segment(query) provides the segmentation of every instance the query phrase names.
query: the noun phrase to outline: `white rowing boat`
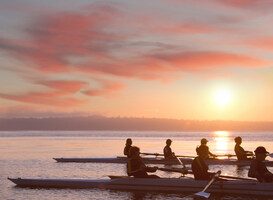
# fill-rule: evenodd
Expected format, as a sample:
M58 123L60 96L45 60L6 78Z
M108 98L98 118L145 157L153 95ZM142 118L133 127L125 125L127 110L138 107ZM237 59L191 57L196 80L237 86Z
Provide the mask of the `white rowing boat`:
M39 179L7 178L18 186L25 187L31 187L54 188L93 188L108 189L129 190L133 190L165 192L196 192L200 191L207 185L208 181L197 181L191 178L169 178L153 179L135 178L128 177L124 178L109 179L97 180L75 179ZM254 195L273 196L273 183L260 183L256 181L252 180L231 180L229 181L217 181L212 184L207 191L211 193L231 194L250 195Z
M82 162L101 163L127 163L128 159L127 157L118 157L114 158L52 158L58 162ZM245 166L249 166L251 161L249 160L243 161L239 161L235 159L209 159L205 162L209 165L232 165ZM143 157L142 159L145 164L157 164L176 165L180 165L180 164L177 159L166 159L158 157ZM179 158L184 164L188 165L192 163L193 159L194 158ZM273 161L265 161L266 165L269 166L273 166Z

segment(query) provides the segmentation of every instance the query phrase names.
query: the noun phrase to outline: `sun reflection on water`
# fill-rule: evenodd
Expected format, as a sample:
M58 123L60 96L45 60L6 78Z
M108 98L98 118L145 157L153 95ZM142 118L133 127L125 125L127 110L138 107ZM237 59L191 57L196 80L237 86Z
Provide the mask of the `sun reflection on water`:
M227 154L229 138L229 132L227 131L216 131L214 132L216 144L216 153L219 154Z

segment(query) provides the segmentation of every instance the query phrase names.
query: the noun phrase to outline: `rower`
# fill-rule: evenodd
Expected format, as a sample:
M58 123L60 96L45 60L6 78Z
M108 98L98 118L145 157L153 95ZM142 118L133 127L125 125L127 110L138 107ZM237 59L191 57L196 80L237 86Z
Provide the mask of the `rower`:
M163 150L165 160L166 159L176 159L174 152L173 153L171 148L170 148L172 141L171 139L167 139L166 141L166 145Z
M241 160L247 160L252 159L247 157L249 156L253 156L253 152L249 151L246 151L240 146L242 142L242 138L239 136L237 137L235 137L234 140L236 144L234 148L234 150L238 160L240 161Z
M209 151L209 147L207 145L208 140L204 138L200 140L201 144L199 147L196 148L198 148L200 152L198 153L202 154L203 159L205 159L205 160L210 158L210 157L214 158L217 156Z
M148 175L147 171L148 172L154 172L159 168L155 167L147 167L143 162L140 156L140 150L138 147L134 146L133 145L130 149L130 157L127 163L127 172L128 176L133 176L136 178L161 178L156 175Z
M125 155L129 158L130 157L129 152L130 149L132 145L132 139L131 138L127 138L126 143L124 149L124 155Z
M260 146L256 148L255 153L255 158L251 163L250 168L248 174L249 177L256 178L260 182L273 182L273 174L267 169L265 163L264 163L266 156L270 153L266 151L265 147L261 146Z
M196 152L198 156L194 158L193 162L192 163L192 171L194 175L195 180L211 180L214 175L214 173L209 173L208 170L208 166L205 162L206 156L207 155L203 153L202 147L197 147L196 150Z

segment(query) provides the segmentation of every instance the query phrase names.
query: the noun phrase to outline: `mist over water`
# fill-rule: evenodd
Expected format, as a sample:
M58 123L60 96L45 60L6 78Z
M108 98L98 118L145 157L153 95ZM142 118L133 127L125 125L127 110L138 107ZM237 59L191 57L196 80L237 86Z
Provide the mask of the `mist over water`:
M54 199L58 200L67 199L181 199L188 194L176 194L145 192L117 191L108 190L88 189L77 190L73 189L34 189L14 187L14 184L8 181L6 177L39 178L70 178L93 179L106 179L108 175L125 175L125 164L85 163L57 163L51 158L56 157L111 157L122 156L126 138L130 137L133 141L133 145L140 147L141 152L158 153L162 153L167 137L173 140L171 148L176 154L183 155L195 155L195 147L200 144L200 139L204 137L209 140L208 144L211 152L218 154L226 153L230 154L234 154L234 137L241 136L243 139L242 147L246 150L254 151L256 147L261 145L266 147L269 152L273 152L273 132L228 132L224 131L212 132L177 132L137 131L20 131L16 132L2 131L0 134L0 180L0 192L2 195L1 199ZM210 171L222 170L222 174L246 177L249 167L227 166L222 166L210 166ZM213 195L211 199L260 199L257 197L217 195ZM180 177L178 173L156 172L160 177ZM273 171L273 167L269 167L269 170ZM186 199L194 199L190 197Z

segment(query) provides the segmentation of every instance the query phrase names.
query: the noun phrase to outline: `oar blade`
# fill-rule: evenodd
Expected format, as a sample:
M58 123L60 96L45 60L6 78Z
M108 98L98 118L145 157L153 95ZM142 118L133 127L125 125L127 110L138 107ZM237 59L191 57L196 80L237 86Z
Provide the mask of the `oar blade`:
M206 198L209 198L210 194L211 193L201 192L197 192L199 193L195 193L194 195L199 196Z

